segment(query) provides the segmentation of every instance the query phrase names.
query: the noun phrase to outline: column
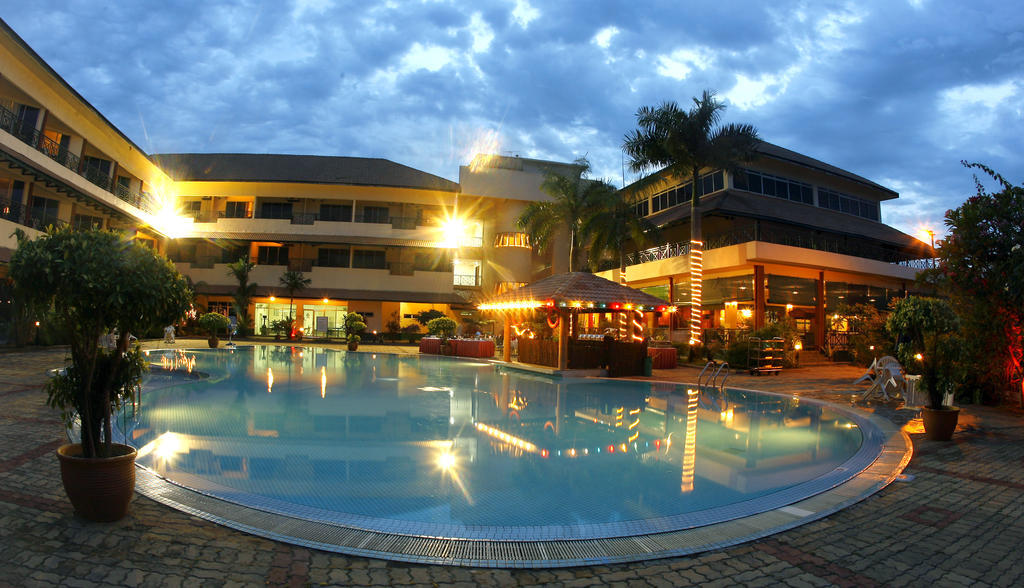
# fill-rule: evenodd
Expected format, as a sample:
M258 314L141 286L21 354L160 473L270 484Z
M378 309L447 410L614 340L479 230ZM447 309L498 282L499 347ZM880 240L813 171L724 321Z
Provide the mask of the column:
M563 370L567 369L568 353L568 317L560 311L556 311L559 318L558 335L558 369Z
M757 330L764 327L766 306L764 265L754 265L754 329Z
M503 335L503 345L502 358L504 362L511 362L511 335L510 316L504 314Z
M820 271L816 284L815 328L815 346L819 349L823 348L825 341L825 324L826 320L825 313L825 287L824 272Z

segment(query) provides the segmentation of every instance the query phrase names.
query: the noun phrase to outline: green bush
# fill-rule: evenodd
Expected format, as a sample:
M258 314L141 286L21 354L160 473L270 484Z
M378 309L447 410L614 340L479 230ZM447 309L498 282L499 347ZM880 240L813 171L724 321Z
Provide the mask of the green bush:
M725 352L725 359L729 364L731 368L739 370L748 368L749 355L750 349L750 344L748 340L744 339L734 341L727 346Z
M361 340L360 334L365 330L367 326L362 315L353 312L345 314L344 322L345 332L350 342L354 336L356 341Z
M457 325L455 321L447 317L441 317L430 320L427 325L428 331L430 334L444 338L448 338L454 335Z
M214 312L203 314L199 319L198 326L210 335L216 337L222 330L225 331L230 327L230 321L227 316Z

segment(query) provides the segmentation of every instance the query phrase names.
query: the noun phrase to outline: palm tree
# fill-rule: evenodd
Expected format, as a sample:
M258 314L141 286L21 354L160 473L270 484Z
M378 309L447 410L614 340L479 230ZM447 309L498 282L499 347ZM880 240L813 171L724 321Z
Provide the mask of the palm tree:
M617 260L619 269L619 281L625 286L626 256L626 243L632 243L632 249L636 250L651 241L657 230L650 222L636 214L635 206L627 202L619 191L605 182L600 182L601 186L595 189L594 203L581 227L581 233L589 243L589 263L592 271L599 271L598 266L603 259L612 258ZM620 313L619 320L620 337L626 337L627 318L625 313Z
M741 162L751 161L761 140L755 128L747 124L718 125L726 105L715 98L715 93L706 89L700 98L693 98L694 106L685 111L672 101L667 101L657 107L641 107L637 112L637 129L626 135L622 149L630 159L630 170L640 172L663 168L670 176L692 179L690 260L691 268L691 321L690 344L699 344L701 339L700 324L700 263L703 245L702 220L700 213L700 170L711 167L734 171ZM660 175L647 177L648 182L662 179Z
M294 294L303 290L311 284L312 280L304 277L302 271L290 270L283 273L279 280L280 284L289 292L290 299L289 310L289 321L294 326L294 319L292 313L292 309L294 301Z
M249 326L247 311L258 284L249 282L249 275L256 265L244 256L236 261L227 265L228 275L234 277L238 282L238 287L233 295L234 305L236 313L238 329L243 335L247 334Z
M530 237L531 241L539 252L544 252L560 231L565 230L569 237L569 272L573 271L581 242L581 234L580 229L601 188L601 182L595 182L586 178L591 168L586 158L579 158L574 163L579 172L570 176L549 171L541 185L541 190L553 199L547 201L531 203L516 221Z

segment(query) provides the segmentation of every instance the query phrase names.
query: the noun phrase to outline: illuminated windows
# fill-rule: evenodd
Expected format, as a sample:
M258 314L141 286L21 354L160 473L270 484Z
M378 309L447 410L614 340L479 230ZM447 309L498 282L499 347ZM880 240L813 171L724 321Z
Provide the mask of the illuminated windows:
M494 248L506 248L508 247L529 249L531 247L528 234L521 232L502 232L495 235Z

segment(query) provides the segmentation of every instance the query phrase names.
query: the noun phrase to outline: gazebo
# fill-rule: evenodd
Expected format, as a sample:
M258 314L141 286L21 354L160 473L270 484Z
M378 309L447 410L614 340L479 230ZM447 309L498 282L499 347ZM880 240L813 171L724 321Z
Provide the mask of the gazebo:
M646 343L631 329L630 341L615 341L616 349L611 353L605 341L572 341L574 349L570 350L570 326L575 336L579 315L598 313L627 313L628 318L647 313L673 312L677 309L663 300L649 294L585 272L572 272L551 276L517 289L504 292L477 306L480 311L499 311L506 315L503 330L504 338L503 361L511 361L511 314L520 311L539 310L548 312L548 324L558 331L557 368L563 370L573 367L595 367L590 364L606 361L609 355L614 358L637 356L641 358L646 355ZM523 349L521 341L519 354L522 360ZM640 325L628 319L627 324ZM609 372L614 371L609 363Z

